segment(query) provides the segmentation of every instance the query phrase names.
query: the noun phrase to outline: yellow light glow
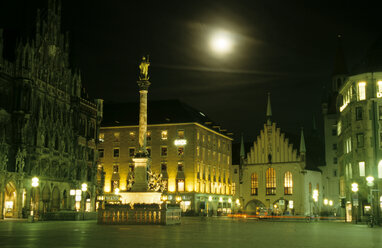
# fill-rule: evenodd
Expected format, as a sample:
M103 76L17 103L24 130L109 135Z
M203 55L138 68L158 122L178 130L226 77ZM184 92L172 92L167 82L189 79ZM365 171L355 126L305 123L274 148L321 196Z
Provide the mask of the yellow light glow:
M210 42L211 49L215 52L219 54L225 54L230 52L232 47L232 41L227 32L221 32L213 35Z
M333 201L331 200L329 200L329 206L332 206L333 205Z
M372 183L374 181L374 177L370 176L369 176L366 178L367 182Z
M275 203L274 208L277 208L277 205Z
M209 196L208 201L212 201L212 196Z
M219 202L223 202L223 198L221 196L219 199Z
M365 100L366 98L366 82L359 82L358 85L358 96L359 100Z
M109 193L110 193L110 185L105 185L104 188L104 192Z
M38 187L39 185L39 179L37 177L33 177L32 180L32 187Z
M83 191L87 191L87 185L88 184L84 183L80 186L82 187L81 190Z
M228 202L231 203L232 201L231 197L230 199L229 197Z
M358 184L356 183L352 183L351 187L352 185L352 191L354 192L358 192Z
M377 97L377 98L381 98L382 96L382 81L378 81L377 84L378 84Z
M174 145L177 146L182 146L187 144L187 140L185 139L177 139L174 141Z
M239 205L240 205L240 200L238 199L236 199L236 204Z
M329 203L328 199L324 199L324 205L328 205L328 201Z
M194 187L193 186L192 182L188 182L190 183L187 183L187 190L188 192L192 192Z
M71 189L70 191L70 195L73 196L75 195L75 189Z
M121 189L117 188L114 190L115 194L118 194L120 190Z
M175 192L175 184L172 182L170 182L168 187L168 191L171 192Z

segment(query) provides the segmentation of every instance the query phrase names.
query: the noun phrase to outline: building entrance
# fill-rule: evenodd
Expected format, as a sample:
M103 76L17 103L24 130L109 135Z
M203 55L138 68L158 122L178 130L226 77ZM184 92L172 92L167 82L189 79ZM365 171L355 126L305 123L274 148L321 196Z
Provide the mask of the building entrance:
M5 187L5 193L4 216L7 218L12 218L17 217L16 203L17 199L17 194L15 185L11 182L9 182Z

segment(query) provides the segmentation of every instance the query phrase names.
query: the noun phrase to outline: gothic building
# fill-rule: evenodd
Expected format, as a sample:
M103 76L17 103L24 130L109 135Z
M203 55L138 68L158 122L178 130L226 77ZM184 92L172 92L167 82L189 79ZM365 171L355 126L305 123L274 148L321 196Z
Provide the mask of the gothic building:
M292 215L306 215L317 214L321 211L322 203L322 194L321 171L317 167L312 165L312 160L307 158L307 153L303 131L301 132L299 153L295 146L276 125L276 123L271 121L272 114L270 102L270 97L268 94L267 116L267 120L257 139L253 142L249 151L245 154L243 140L240 152L240 164L233 166L233 187L235 202L237 207L246 213L251 214L258 214L265 210L269 214L283 215L287 214Z
M102 100L90 100L85 96L79 71L70 67L69 60L69 44L68 35L61 32L61 4L54 1L49 0L47 10L37 10L35 36L25 40L21 39L16 45L14 60L5 57L3 53L4 43L3 30L0 29L0 218L9 217L21 217L31 214L42 216L61 210L85 209L87 211L94 211L95 203L95 197L97 193L96 182L97 169L96 164L97 154L96 149L99 125L102 117ZM83 183L83 191L78 191Z

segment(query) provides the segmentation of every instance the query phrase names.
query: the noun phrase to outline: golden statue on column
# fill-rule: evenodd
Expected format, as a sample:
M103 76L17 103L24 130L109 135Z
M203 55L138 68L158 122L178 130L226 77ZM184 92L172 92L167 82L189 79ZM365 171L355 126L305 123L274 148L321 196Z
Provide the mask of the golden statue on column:
M149 58L147 55L147 59L144 55L142 58L142 60L139 66L140 72L139 80L140 79L141 80L149 80L148 72L148 68L150 65Z

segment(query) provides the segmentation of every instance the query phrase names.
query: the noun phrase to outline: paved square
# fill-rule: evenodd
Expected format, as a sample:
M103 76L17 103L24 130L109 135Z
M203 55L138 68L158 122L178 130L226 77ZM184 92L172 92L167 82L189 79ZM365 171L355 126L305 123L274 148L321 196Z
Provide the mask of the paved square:
M300 222L277 222L222 218L209 218L203 221L199 218L182 218L182 225L172 226L145 226L141 225L129 226L117 226L97 225L95 221L79 221L43 222L29 223L17 221L0 221L0 248L13 247L43 248L48 247L167 247L198 248L207 247L257 247L276 248L291 247L295 248L302 247L315 247L319 248L340 247L350 248L354 247L373 248L382 247L382 227L369 228L364 225L357 225L341 223L315 222L310 223Z

